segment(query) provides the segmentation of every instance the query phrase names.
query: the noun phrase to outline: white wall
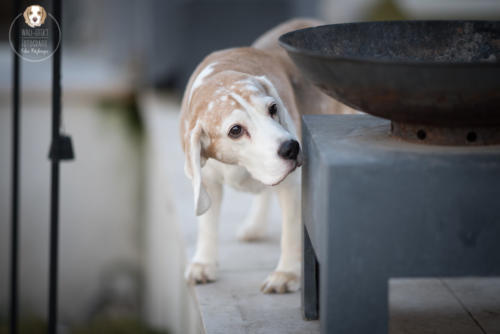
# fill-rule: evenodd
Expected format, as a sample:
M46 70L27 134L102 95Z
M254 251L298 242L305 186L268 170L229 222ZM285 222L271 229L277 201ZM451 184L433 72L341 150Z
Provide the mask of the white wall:
M171 179L177 175L173 171L183 167L183 158L170 153L181 151L178 141L178 118L180 105L173 99L160 99L156 95L146 94L142 99L143 114L146 124L147 142L146 159L147 165L146 182L146 203L145 284L146 289L144 298L146 317L149 323L160 328L167 327L172 333L191 334L202 332L198 303L195 298L193 289L187 285L184 279L184 273L187 258L186 251L186 242L184 238L181 225L188 223L181 218L185 212L180 212L183 208L176 205L175 197L181 189L175 187L180 181ZM185 204L191 209L191 201ZM182 175L182 181L189 182Z
M60 314L62 322L83 321L99 301L99 297L113 292L102 290L113 289L113 284L104 280L114 280L120 273L138 270L140 257L139 243L141 224L140 218L141 188L141 162L138 143L130 138L121 116L117 113L101 113L95 107L94 100L66 98L64 102L64 128L73 136L76 160L61 165L60 216L60 280L59 292ZM47 94L31 98L24 95L22 109L20 235L20 302L24 314L32 313L44 317L47 304L48 271L50 162L47 158L50 132L50 101ZM3 97L0 102L0 312L5 315L8 298L8 262L10 239L10 171L11 119L9 99ZM125 290L124 294L133 293ZM29 79L26 73L24 79Z

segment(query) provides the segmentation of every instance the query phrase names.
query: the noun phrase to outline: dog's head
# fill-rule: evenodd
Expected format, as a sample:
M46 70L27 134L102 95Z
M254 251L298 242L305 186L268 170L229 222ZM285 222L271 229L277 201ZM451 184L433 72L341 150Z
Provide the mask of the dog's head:
M276 185L286 178L286 176L302 164L302 155L294 124L277 90L266 76L253 76L239 72L227 70L208 76L214 70L209 65L198 76L192 85L191 90L185 98L184 108L188 108L189 112L183 111L182 126L184 146L186 157L185 172L192 179L195 196L195 208L198 215L203 214L210 206L210 199L203 187L201 169L207 159L212 158L224 163L242 166L257 180L266 185Z
M42 6L36 5L31 5L26 8L23 14L25 21L26 24L33 28L41 26L45 21L47 14L45 10Z

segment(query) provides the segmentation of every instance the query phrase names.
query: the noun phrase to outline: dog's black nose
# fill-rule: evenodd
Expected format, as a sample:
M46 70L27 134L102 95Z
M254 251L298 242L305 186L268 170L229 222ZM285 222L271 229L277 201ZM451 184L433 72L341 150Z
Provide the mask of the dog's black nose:
M292 160L296 160L299 152L300 151L300 147L299 143L295 140L288 140L284 142L283 142L280 147L278 151L278 155L283 158L285 159Z

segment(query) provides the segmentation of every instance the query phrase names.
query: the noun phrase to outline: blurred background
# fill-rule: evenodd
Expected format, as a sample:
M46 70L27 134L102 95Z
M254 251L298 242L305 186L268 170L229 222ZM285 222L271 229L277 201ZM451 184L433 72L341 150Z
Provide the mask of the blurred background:
M59 309L61 331L71 333L195 333L200 331L196 302L182 278L186 257L182 232L176 224L181 224L183 215L193 215L189 201L184 208L173 208L168 198L178 190L164 178L173 164L182 168L183 160L158 159L157 149L163 145L175 145L155 128L156 113L169 112L173 125L167 128L176 133L175 121L184 87L195 66L210 52L223 48L248 45L266 30L291 17L316 17L332 23L372 20L413 19L498 19L500 15L500 0L281 0L121 0L93 1L75 0L63 3L63 130L73 136L76 161L62 164L61 187L61 207ZM51 82L51 60L37 63L22 61L20 252L21 333L41 333L45 331L48 280L49 200L50 165L47 155L50 140ZM8 40L8 32L12 19L12 3L3 0L0 4L0 333L7 333L10 217L11 155L11 99L12 53ZM38 1L47 11L51 12L51 1ZM26 1L23 8L34 3Z

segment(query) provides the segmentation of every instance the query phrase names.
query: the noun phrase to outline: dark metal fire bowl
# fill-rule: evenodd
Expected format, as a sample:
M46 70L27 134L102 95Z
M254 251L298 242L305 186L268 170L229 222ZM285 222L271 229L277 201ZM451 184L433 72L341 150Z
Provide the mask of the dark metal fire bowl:
M425 131L419 135L415 132L422 127L432 129L437 142L447 143L449 135L458 131L446 131L442 136L435 128L460 128L460 135L465 143L485 144L500 140L500 111L500 21L395 21L391 22L370 22L327 25L290 32L280 37L280 42L301 72L327 94L352 107L377 116L392 120L402 136L410 129L409 139L423 140L429 137ZM486 140L480 135L483 127L489 127ZM453 139L450 144L461 144L461 139Z

